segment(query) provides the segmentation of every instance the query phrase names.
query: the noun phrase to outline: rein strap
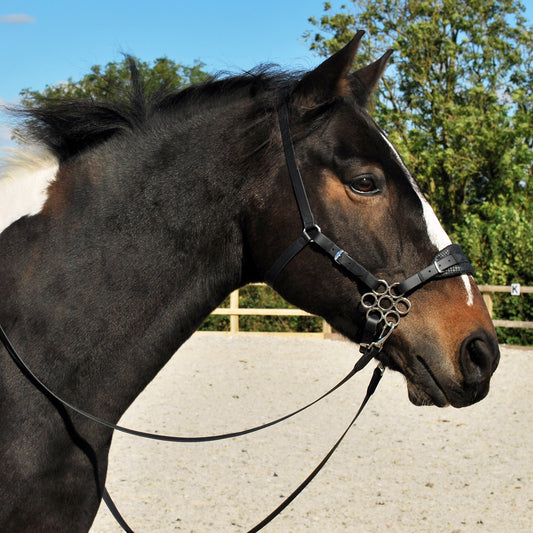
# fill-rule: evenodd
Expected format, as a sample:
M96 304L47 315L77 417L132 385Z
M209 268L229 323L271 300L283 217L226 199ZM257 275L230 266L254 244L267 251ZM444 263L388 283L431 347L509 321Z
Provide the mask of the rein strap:
M239 431L228 433L208 436L188 437L164 435L140 431L117 425L96 416L81 409L61 398L39 379L20 356L1 326L0 327L0 341L4 346L14 362L28 379L42 392L71 410L94 422L114 430L138 437L167 442L195 443L216 441L238 437L262 430L282 422L306 410L333 393L348 381L362 368L361 359L356 363L354 367L343 379L330 389L312 402L294 411L275 420L270 421L261 425Z
M278 507L263 520L247 532L250 533L255 533L259 531L269 523L283 511L309 484L316 476L325 465L341 443L350 429L354 424L366 405L372 395L376 389L378 384L382 377L385 368L378 364L374 371L365 396L353 419L340 437L327 454L312 472Z
M307 409L338 389L358 372L363 369L373 356L363 355L346 377L324 394L309 404L291 413L271 422L249 429L238 432L205 437L177 437L147 433L119 426L99 418L86 412L67 402L47 387L32 371L19 355L2 327L0 325L0 341L16 365L35 387L47 396L52 398L64 406L87 418L92 421L118 431L140 437L169 442L202 442L233 438L261 430L283 421ZM270 522L286 508L305 488L314 478L327 462L357 419L376 388L384 372L384 367L380 364L376 368L367 389L366 395L355 416L347 428L329 452L308 477L271 513L262 521L248 532L250 533L257 532ZM104 486L102 497L109 510L117 522L126 533L135 533L122 516L106 488Z

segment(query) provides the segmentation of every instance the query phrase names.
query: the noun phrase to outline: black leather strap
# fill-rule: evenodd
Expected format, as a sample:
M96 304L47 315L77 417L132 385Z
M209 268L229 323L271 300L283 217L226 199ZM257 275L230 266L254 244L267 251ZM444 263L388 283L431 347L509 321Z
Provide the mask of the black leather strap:
M305 231L294 241L283 252L265 274L265 281L272 285L277 277L287 264L310 243L317 245L317 246L354 277L362 282L370 289L376 289L380 284L380 280L372 274L346 252L325 235L324 235L316 225L313 232L308 233Z
M442 279L463 274L473 274L475 270L462 251L461 247L456 244L452 244L440 251L436 256L432 264L416 273L400 283L397 290L402 294L407 294L413 291L429 281L433 279Z
M370 315L367 315L361 338L360 344L367 346L371 344L375 340L378 332L378 326L382 318Z
M105 486L102 497L106 505L113 516L117 522L126 533L135 533L130 527L122 516L115 504Z
M13 361L32 383L46 395L52 398L66 407L92 421L109 428L115 430L138 437L167 442L186 442L190 443L209 442L233 438L253 433L272 426L284 421L300 413L314 405L334 392L350 379L363 367L357 362L353 369L338 383L314 401L294 411L275 420L270 421L261 425L239 431L222 434L206 436L190 437L163 435L159 434L144 432L117 425L91 414L77 407L66 401L48 388L32 371L19 355L8 337L0 325L0 341L5 347Z
M309 484L326 464L343 440L350 429L354 424L376 389L383 375L384 371L383 366L379 365L374 371L365 396L353 419L340 437L327 454L306 479L273 511L264 519L247 532L250 533L256 533L262 529L282 512ZM107 490L104 487L103 499L111 513L122 528L127 533L134 533L122 516Z
M331 257L333 258L335 262L345 269L356 278L363 282L367 287L373 290L378 288L380 284L380 280L371 273L335 243L321 232L319 232L313 236L312 242L318 246Z
M273 285L274 281L289 262L309 244L310 240L308 233L302 233L298 238L291 243L278 258L265 274L264 278L268 284Z
M288 100L289 94L286 90L279 95L278 117L286 163L291 181L292 186L304 228L304 230L310 230L316 226L314 218L299 169L297 163L292 138L290 133L289 112Z

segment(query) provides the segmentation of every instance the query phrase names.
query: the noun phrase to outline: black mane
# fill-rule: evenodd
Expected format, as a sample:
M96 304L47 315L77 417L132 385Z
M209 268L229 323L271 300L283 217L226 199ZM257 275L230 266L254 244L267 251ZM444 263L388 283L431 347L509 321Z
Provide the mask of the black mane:
M17 109L16 113L25 118L25 133L31 139L43 144L63 161L109 139L118 133L142 130L154 115L163 112L187 110L189 114L207 105L216 106L229 98L246 97L252 98L261 94L273 100L276 90L295 79L295 74L277 72L271 67L259 67L249 72L234 76L227 76L220 79L213 78L209 81L181 89L170 89L163 87L149 95L134 60L130 59L131 80L128 88L112 100L65 97L61 99L53 98L43 100L35 107Z

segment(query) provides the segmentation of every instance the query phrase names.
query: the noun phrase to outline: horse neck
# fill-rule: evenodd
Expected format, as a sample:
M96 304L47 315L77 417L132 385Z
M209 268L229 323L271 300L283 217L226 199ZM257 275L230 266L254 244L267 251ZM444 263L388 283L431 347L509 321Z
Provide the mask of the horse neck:
M1 323L10 329L14 339L37 373L69 395L82 396L87 408L109 393L116 398L110 417L116 419L168 359L230 291L241 285L243 256L241 230L239 226L242 193L235 188L239 185L221 171L216 175L213 168L225 168L224 161L215 161L203 153L193 157L187 154L189 143L174 151L159 146L150 154L144 149L147 139L124 139L118 139L60 166L56 179L49 189L47 201L39 214L19 220L0 235L1 248L7 251L0 267ZM190 136L190 142L210 144L205 138ZM216 141L212 139L212 153L217 153ZM80 373L89 377L80 383ZM104 415L99 404L93 408ZM116 376L113 380L101 376Z

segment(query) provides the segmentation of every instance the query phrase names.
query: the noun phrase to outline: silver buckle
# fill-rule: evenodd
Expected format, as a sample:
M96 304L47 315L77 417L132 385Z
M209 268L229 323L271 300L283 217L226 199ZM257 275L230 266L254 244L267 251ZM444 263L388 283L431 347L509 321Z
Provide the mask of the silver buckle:
M334 261L338 263L339 263L339 258L346 252L342 249L341 249L335 254L334 259Z
M438 273L440 274L444 272L444 270L440 268L437 260L435 260L434 259L433 264Z
M321 233L321 228L316 224L314 224L314 225L307 229L305 228L303 228L302 233L309 242L313 242L313 238L312 237L308 232L308 230L311 231L316 231L317 233Z

